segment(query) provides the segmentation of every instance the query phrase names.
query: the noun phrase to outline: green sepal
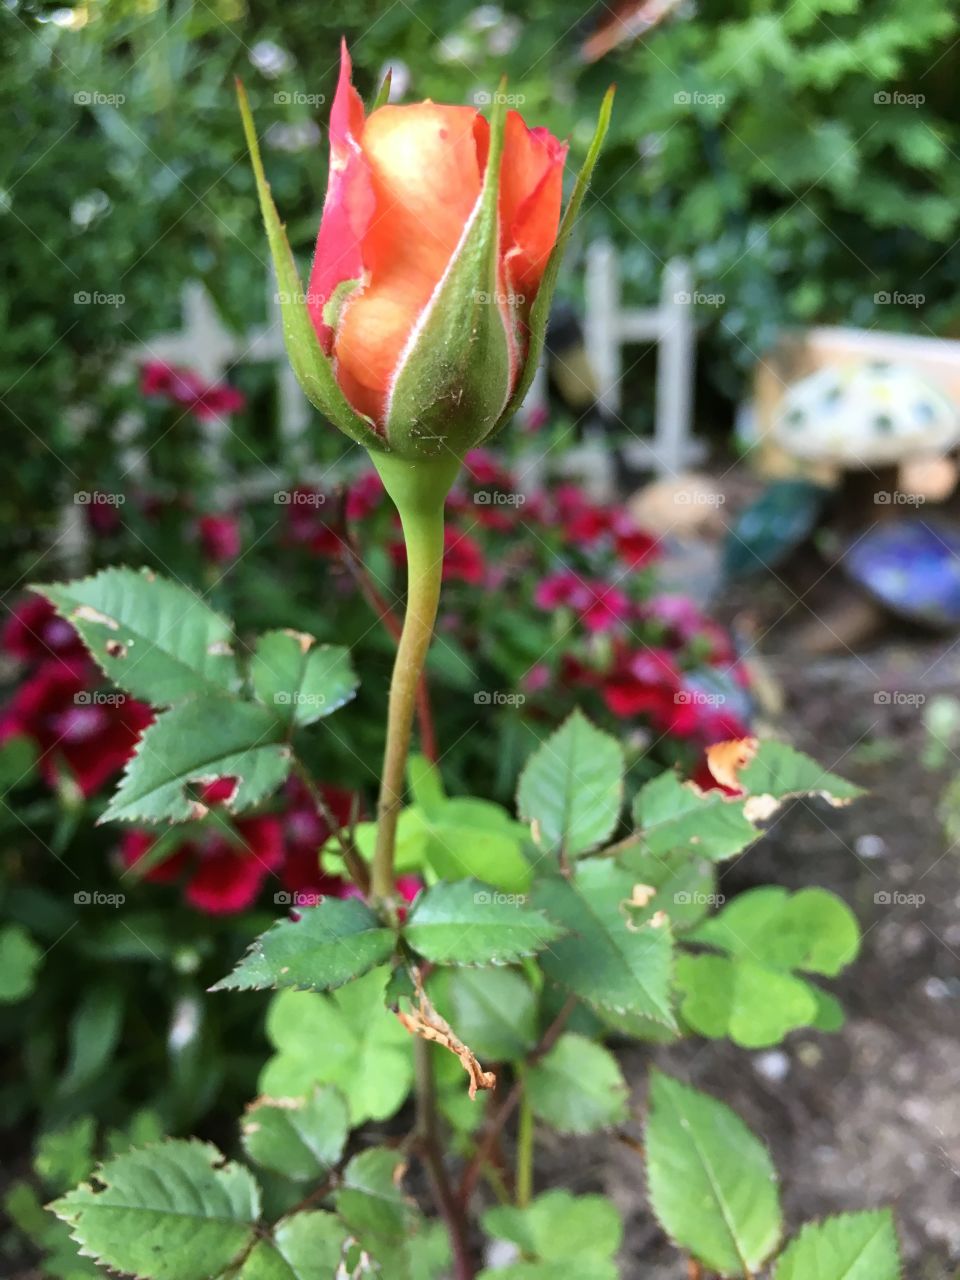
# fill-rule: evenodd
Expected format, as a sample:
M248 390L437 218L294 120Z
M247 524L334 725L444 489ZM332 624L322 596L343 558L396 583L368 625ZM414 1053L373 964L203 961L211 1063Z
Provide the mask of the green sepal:
M560 266L608 129L616 86L610 85L602 102L594 135L561 222L556 242L549 258L529 316L529 338L526 358L513 394L490 435L501 428L518 410L530 387L538 367L544 344L552 299L556 286Z
M313 405L350 438L372 450L383 451L388 447L368 420L357 414L345 398L316 334L307 309L303 288L291 249L266 179L252 116L244 87L238 79L236 84L239 107L256 183L261 210L273 261L280 300L284 340L292 368L304 393Z
M498 225L499 178L505 123L505 93L498 93L490 123L490 146L482 190L463 237L417 327L412 343L401 359L388 398L386 433L392 451L409 460L444 457L460 458L489 434L501 417L509 394L510 356L507 326L497 303L499 230Z
M383 106L388 104L390 94L392 79L392 68L388 67L381 81L376 94L371 101L368 110L368 116Z

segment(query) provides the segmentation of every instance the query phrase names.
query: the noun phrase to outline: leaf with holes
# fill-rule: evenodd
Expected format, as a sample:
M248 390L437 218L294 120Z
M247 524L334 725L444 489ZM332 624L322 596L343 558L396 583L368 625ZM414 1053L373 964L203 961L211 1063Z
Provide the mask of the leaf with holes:
M317 645L312 636L288 630L269 631L258 637L250 669L252 683L256 697L286 724L306 726L332 714L355 696L358 680L353 670L349 650L341 646Z
M567 929L569 934L552 943L538 961L546 976L596 1007L620 1013L640 1014L671 1029L677 1028L670 995L672 961L672 938L666 921L646 919L628 908L635 882L632 875L609 859L593 859L580 864L572 881L556 876L535 882L530 901Z
M336 1088L327 1086L314 1088L309 1094L294 1098L258 1098L247 1107L241 1123L242 1143L249 1157L260 1166L296 1181L320 1181L340 1159L349 1133L349 1116L345 1100Z
M475 880L468 879L450 883L439 883L421 894L415 903L403 932L405 940L419 954L438 964L466 965L508 964L539 951L564 932L540 911L528 908L523 896L500 893Z
M178 822L203 817L207 808L189 790L226 777L236 779L232 794L222 803L232 814L248 809L278 788L288 776L291 764L291 751L283 740L283 726L264 707L229 700L203 698L182 703L160 714L146 729L126 767L119 786L100 821L118 820L155 823L165 820Z
M393 952L396 937L366 905L356 899L331 899L299 912L299 919L280 920L252 943L250 949L231 973L214 985L211 990L241 990L291 987L296 989L322 991L339 987L384 962Z
M889 1210L838 1215L805 1225L779 1258L774 1273L774 1280L900 1280L901 1270L898 1241L892 1215Z
M97 1169L93 1184L83 1184L53 1203L53 1212L70 1225L72 1238L81 1244L85 1252L109 1268L150 1280L206 1280L227 1270L254 1240L260 1209L260 1192L248 1169L226 1161L213 1145L194 1140L168 1141L116 1157Z
M535 1116L562 1134L586 1134L624 1122L627 1117L627 1087L615 1057L604 1047L579 1034L569 1033L563 1035L545 1056L526 1072L525 1089Z
M726 777L724 768L720 772L721 780L738 784L752 799L752 804L748 801L747 812L758 811L758 800L770 798L766 810L770 812L786 799L803 796L819 796L835 806L845 805L864 794L863 789L828 771L816 761L783 742L748 739L736 744L720 744L708 750L708 762L714 775L718 776L712 753L721 752L720 761L731 761L732 776ZM740 760L731 749L736 745L743 749Z
M718 862L741 852L760 837L761 833L745 816L742 802L732 801L719 791L703 792L692 783L683 783L673 771L661 775L642 786L634 801L633 814L640 848L656 858L680 850Z
M646 1128L645 1158L651 1207L663 1227L679 1246L690 1251L704 1265L726 1277L756 1273L780 1241L782 1225L775 1170L765 1147L727 1106L655 1070L650 1075L650 1111Z
M597 846L610 836L616 825L623 802L623 778L625 766L622 748L614 738L594 726L577 710L530 757L521 775L518 788L518 812L522 820L531 823L536 843L545 850L576 857Z
M232 625L185 586L147 571L116 566L79 581L35 586L76 629L99 666L119 687L159 708L192 697L235 692L240 684Z

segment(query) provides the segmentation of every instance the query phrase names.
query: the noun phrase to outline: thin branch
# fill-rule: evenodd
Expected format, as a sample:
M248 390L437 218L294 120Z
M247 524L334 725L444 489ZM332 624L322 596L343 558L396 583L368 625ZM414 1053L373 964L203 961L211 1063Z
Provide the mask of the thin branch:
M460 1203L465 1206L469 1203L483 1168L491 1159L504 1126L519 1105L523 1091L523 1079L517 1077L503 1102L490 1118L472 1159L463 1174L459 1191ZM549 1052L559 1038L577 1003L576 997L571 995L566 1000L554 1020L546 1030L538 1043L525 1060L527 1067L533 1065Z
M369 868L357 849L352 838L352 828L346 833L324 799L305 766L299 759L295 759L294 771L306 787L311 799L320 815L326 822L332 836L337 840L345 866L351 879L365 897L369 893L370 883Z

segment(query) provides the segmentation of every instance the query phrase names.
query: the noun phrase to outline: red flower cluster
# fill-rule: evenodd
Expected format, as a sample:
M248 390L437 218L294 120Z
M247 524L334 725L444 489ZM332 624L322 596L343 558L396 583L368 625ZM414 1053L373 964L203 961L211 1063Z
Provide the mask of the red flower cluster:
M159 884L181 883L186 904L207 914L235 914L254 906L268 880L275 882L275 904L295 907L315 905L323 897L350 897L358 892L349 881L324 869L320 851L338 828L347 825L353 794L335 786L319 788L324 804L334 821L332 827L300 780L291 778L280 797L281 807L277 813L235 819L227 831L222 820L210 825L199 823L183 829L183 838L151 866L150 855L162 837L138 829L123 836L119 857L128 869L147 859L141 878ZM203 789L203 803L214 808L230 795L235 781L227 777ZM415 877L401 877L396 886L409 902L423 886Z
M27 737L38 747L40 772L49 785L54 786L61 770L69 774L86 797L93 794L124 766L141 732L153 717L149 707L119 692L102 692L100 678L73 628L57 616L50 604L40 597L29 596L14 611L0 634L0 648L9 655L31 664L32 668L0 712L0 742L19 736Z
M208 384L193 370L170 365L159 361L152 361L143 366L140 385L143 395L160 399L181 407L201 422L208 422L241 411L247 402L242 393L226 384Z

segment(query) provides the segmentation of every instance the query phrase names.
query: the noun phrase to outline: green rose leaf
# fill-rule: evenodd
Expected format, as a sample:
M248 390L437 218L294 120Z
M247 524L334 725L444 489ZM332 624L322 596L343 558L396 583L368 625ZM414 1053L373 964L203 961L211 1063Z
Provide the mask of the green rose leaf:
M681 1015L691 1029L708 1038L727 1038L747 1049L765 1048L778 1043L793 1029L816 1024L819 1008L816 992L806 982L791 975L759 965L748 959L733 959L723 956L682 954L677 959L676 984L682 994Z
M528 837L524 827L513 820L503 808L491 802L470 798L452 798L425 810L418 808L406 811L411 833L415 829L423 843L420 855L440 878L449 880L474 877L509 894L523 893L529 888L533 870L521 850Z
M538 1118L563 1134L585 1134L624 1122L627 1117L627 1086L615 1057L604 1047L578 1034L568 1033L562 1036L547 1054L525 1073L525 1086L531 1107Z
M13 923L0 927L0 1003L14 1003L24 999L34 991L37 971L44 953L26 930L18 924Z
M640 848L656 858L679 850L714 861L720 861L739 853L759 838L761 833L745 816L742 802L732 801L719 791L702 792L691 783L683 783L673 771L661 775L642 786L634 802L633 811Z
M623 1234L622 1223L616 1209L607 1198L597 1195L576 1196L565 1190L559 1189L544 1193L524 1208L502 1205L487 1210L482 1217L483 1228L490 1236L515 1243L525 1255L543 1262L561 1264L576 1263L576 1276L583 1274L580 1264L612 1258L620 1248Z
M214 1145L193 1140L169 1141L116 1157L96 1170L95 1185L84 1184L54 1202L51 1209L71 1227L72 1238L104 1266L150 1280L208 1280L229 1268L253 1240L260 1209L260 1192L248 1169L226 1161Z
M666 1232L707 1267L727 1277L757 1272L776 1247L781 1235L782 1225L775 1171L765 1147L727 1106L659 1072L650 1072L650 1112L646 1129L646 1166L651 1206Z
M330 1086L316 1088L306 1095L294 1098L259 1098L247 1107L241 1123L242 1143L249 1157L260 1166L296 1181L320 1181L340 1159L349 1133L349 1116L346 1101L339 1091Z
M191 697L235 692L240 684L232 625L185 586L147 571L115 566L82 580L36 587L77 630L96 662L115 684L154 706L165 707Z
M480 1058L492 1061L517 1061L534 1047L538 1038L536 996L525 977L518 971L506 968L452 968L436 972L429 981L431 998L460 1036Z
M406 1098L412 1081L411 1036L384 1006L384 991L389 971L384 967L373 971L326 996L289 990L280 992L271 1002L266 1024L267 1036L276 1051L266 1064L259 1081L260 1093L275 1097L306 1094L315 1084L333 1084L347 1100L352 1128L370 1120L383 1120L394 1114Z
M645 851L640 845L622 852L617 861L619 865L629 871L636 882L655 890L655 895L651 900L653 908L666 912L675 932L687 931L699 922L722 898L717 892L715 864L698 855L679 849L657 854Z
M250 1252L237 1275L237 1280L319 1280L335 1276L348 1248L348 1232L336 1214L319 1210L298 1213L279 1222L272 1231L271 1239L259 1241Z
M901 1270L898 1241L892 1215L889 1210L838 1215L805 1225L779 1258L774 1273L774 1280L900 1280Z
M572 881L558 876L536 882L532 894L532 903L569 930L568 936L556 940L538 961L546 976L597 1008L614 1012L639 1014L673 1030L677 1028L671 1002L672 939L667 924L644 922L642 914L628 908L635 882L631 874L608 859L593 859L580 864Z
M527 907L522 896L499 893L475 880L468 879L450 883L439 883L421 894L415 903L403 932L407 942L417 952L435 963L457 965L508 964L539 951L564 932L540 911Z
M227 777L235 779L234 791L222 804L233 814L252 807L282 784L289 772L291 761L290 749L283 741L283 729L275 717L263 707L221 698L201 698L177 705L162 713L144 732L101 821L117 820L156 823L163 820L184 821L203 816L207 810L188 790Z
M820 796L836 806L846 804L864 794L863 789L824 769L819 763L785 743L769 740L760 743L756 755L738 773L738 780L743 789L752 796L771 796L779 800L800 796Z
M400 1242L411 1233L417 1221L416 1206L402 1191L401 1178L405 1164L404 1157L396 1151L375 1147L360 1153L351 1160L344 1171L343 1182L336 1196L337 1212L353 1233L375 1253L378 1246Z
M841 899L823 889L811 888L792 893L777 886L765 886L742 893L716 915L700 924L689 936L692 940L774 968L797 970L835 976L855 959L859 948L860 934L855 916Z
M518 790L518 813L523 820L532 824L535 841L544 850L575 857L597 846L610 836L616 826L623 800L623 779L625 764L622 748L614 738L596 728L578 711L574 711L564 724L532 754L521 775Z
M353 670L349 650L341 646L317 645L312 636L288 630L266 632L258 638L251 664L251 680L258 699L288 725L309 725L333 713L353 698L359 682Z
M290 987L302 990L324 991L339 987L384 962L391 954L395 945L395 936L366 905L356 899L326 899L317 906L303 910L297 919L280 920L253 942L247 954L231 973L214 985L211 990L241 990Z

